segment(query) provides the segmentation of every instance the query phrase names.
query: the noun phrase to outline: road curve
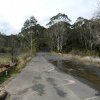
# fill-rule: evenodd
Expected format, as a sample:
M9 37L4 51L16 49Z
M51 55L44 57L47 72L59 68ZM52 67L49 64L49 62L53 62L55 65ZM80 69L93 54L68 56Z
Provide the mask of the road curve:
M95 94L98 94L97 91L91 88L85 84L75 79L71 76L67 74L60 72L56 70L55 71L55 66L51 64L45 59L43 55L39 55L35 57L26 65L26 66L18 76L9 83L8 84L6 87L7 93L8 91L8 95L6 99L7 100L100 100L100 97Z

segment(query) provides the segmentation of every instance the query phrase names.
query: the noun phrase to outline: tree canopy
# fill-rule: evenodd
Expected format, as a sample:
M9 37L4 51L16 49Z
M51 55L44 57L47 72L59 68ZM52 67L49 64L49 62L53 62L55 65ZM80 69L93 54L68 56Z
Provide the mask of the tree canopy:
M87 51L94 51L100 54L100 19L99 14L99 12L97 17L97 15L91 19L86 19L82 17L78 17L75 23L73 24L71 24L71 20L70 19L66 14L58 13L58 14L50 18L50 20L47 24L48 28L46 28L40 25L37 20L34 16L32 16L24 22L23 26L20 33L19 34L14 36L14 44L16 44L16 48L17 48L23 51L31 50L31 51L35 50L38 51L49 48L49 49L53 51L64 52L70 52L74 50L78 50L82 51L82 50L86 52ZM0 33L0 50L1 52L4 48L8 48L12 47L9 45L12 43L11 38L11 36L7 36L3 34Z

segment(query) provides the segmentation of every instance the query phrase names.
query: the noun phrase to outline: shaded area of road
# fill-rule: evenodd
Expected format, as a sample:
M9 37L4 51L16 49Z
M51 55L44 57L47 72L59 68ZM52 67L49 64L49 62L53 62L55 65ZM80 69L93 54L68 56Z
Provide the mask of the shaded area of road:
M46 59L48 58L49 60L52 59L62 59L61 57L57 56L52 56L49 54L43 53L39 53L36 57L31 60L19 75L6 86L6 90L7 90L9 94L6 100L100 100L99 94L97 97L96 94L98 94L98 91L97 91L83 83L82 83L70 75L64 73L59 71L55 70L55 66L49 63Z

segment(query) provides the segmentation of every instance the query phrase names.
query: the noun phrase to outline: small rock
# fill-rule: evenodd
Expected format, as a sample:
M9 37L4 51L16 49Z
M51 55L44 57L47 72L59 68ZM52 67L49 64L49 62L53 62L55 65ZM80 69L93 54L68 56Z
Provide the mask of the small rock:
M2 87L0 87L0 100L5 100L5 99L7 95L7 94L6 90Z

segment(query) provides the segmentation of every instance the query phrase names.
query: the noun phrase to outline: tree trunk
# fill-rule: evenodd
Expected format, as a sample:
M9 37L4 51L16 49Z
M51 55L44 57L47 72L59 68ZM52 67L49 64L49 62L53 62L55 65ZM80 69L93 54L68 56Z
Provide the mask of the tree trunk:
M57 50L59 53L60 49L60 38L61 37L57 36Z

